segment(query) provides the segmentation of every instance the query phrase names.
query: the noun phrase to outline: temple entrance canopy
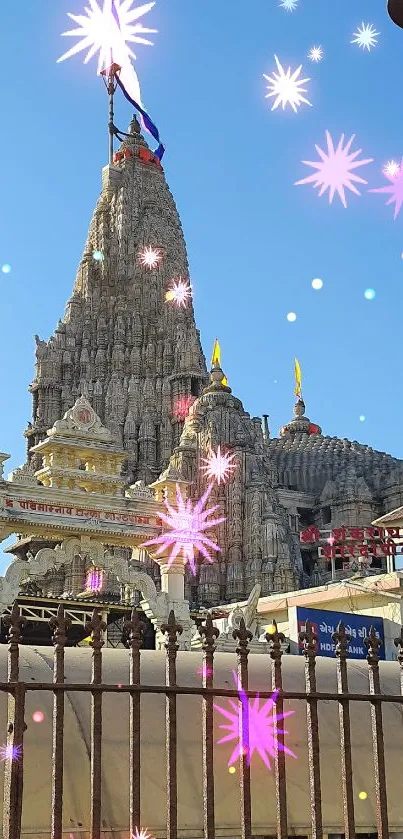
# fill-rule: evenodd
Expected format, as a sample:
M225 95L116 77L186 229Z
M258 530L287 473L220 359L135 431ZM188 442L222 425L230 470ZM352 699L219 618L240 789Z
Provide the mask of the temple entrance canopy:
M183 617L188 620L188 604L184 601L183 570L175 566L173 580L167 572L167 561L163 556L158 559L161 571L161 592L157 591L154 580L140 560L147 561L145 551L140 552L140 546L161 533L161 493L155 497L153 491L140 482L126 489L121 473L126 454L113 440L111 432L105 428L87 400L82 396L68 412L47 433L47 438L34 447L35 456L41 465L36 471L32 465L23 466L12 473L9 481L0 480L0 541L15 533L19 538L8 550L15 557L0 582L0 614L8 608L18 596L40 592L40 596L85 601L102 591L115 592L122 604L133 605L135 592L141 592L141 607L157 629L167 618L173 596L177 607L181 602ZM0 458L0 466L9 458L3 454ZM178 573L183 585L178 587ZM154 560L148 557L149 566Z

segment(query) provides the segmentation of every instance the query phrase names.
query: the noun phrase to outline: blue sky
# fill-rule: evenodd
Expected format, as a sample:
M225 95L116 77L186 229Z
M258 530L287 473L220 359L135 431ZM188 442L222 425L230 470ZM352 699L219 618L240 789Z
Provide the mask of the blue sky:
M368 194L368 188L385 185L382 168L389 159L401 160L403 128L401 97L403 32L393 25L379 0L300 1L294 12L286 13L275 0L231 1L159 0L143 22L158 29L154 47L138 46L136 66L148 110L159 126L166 148L164 167L182 219L189 252L196 316L207 357L218 334L230 385L252 415L269 414L273 433L291 417L293 402L293 356L301 361L307 414L328 434L355 439L403 458L403 445L398 417L401 381L401 318L403 263L403 209L396 221L384 195ZM102 82L96 75L96 61L84 66L81 55L59 65L55 61L74 42L59 35L70 27L67 12L81 13L84 0L37 1L6 5L2 12L4 85L3 101L0 262L11 264L11 274L0 274L2 297L0 450L11 453L10 469L25 461L25 439L21 436L32 411L28 388L34 369L34 333L45 339L53 332L70 294L107 155L107 102ZM336 196L331 205L310 186L293 186L295 181L311 173L300 161L316 159L315 143L324 146L326 128L335 137L357 135L354 147L375 161L358 172L369 181L358 198L349 192L345 210ZM263 75L273 73L275 53L285 67L302 65L312 107L270 112ZM372 23L380 33L378 45L369 53L350 43L360 22ZM124 130L132 113L124 100L118 100L116 123ZM315 66L306 57L313 44L323 46L324 60ZM322 291L313 291L310 283L315 276L324 280ZM374 301L364 299L366 288L376 289ZM296 323L286 321L289 310L297 313Z

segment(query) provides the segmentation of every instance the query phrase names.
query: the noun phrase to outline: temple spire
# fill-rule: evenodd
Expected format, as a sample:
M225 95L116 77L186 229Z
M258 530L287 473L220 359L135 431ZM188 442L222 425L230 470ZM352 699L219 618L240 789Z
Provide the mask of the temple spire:
M231 388L229 388L227 378L222 369L221 364L221 349L217 337L214 342L213 351L211 359L210 384L203 390L203 393L215 390L223 390L231 394Z
M294 358L294 369L295 383L294 394L297 398L293 411L294 417L292 420L280 429L280 437L291 436L298 434L321 434L322 430L319 426L312 422L305 414L305 405L302 394L302 374L300 365L298 359Z

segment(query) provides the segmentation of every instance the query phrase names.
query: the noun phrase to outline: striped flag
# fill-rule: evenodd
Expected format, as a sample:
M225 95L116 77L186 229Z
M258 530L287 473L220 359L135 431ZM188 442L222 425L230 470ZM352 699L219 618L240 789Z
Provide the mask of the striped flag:
M114 59L119 63L123 64L121 74L114 77L116 81L126 99L135 109L140 115L143 126L154 138L158 144L158 146L154 153L157 158L161 161L164 154L165 150L160 138L159 132L157 127L148 114L141 105L139 93L140 93L137 77L128 56L127 60L129 65L136 77L136 90L128 90L128 83L130 76L126 71L128 68L124 62L119 62L117 55ZM111 11L120 33L121 32L118 12L116 7L115 0L111 0Z

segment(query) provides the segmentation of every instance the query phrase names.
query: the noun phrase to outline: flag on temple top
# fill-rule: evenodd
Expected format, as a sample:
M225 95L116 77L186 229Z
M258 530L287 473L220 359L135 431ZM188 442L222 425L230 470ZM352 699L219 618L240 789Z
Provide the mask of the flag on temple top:
M299 362L296 357L294 362L295 382L295 387L294 394L298 397L302 398L302 379L301 368Z
M228 387L228 381L226 376L224 375L223 380L222 378L221 383L224 387Z
M212 355L211 362L212 367L217 366L221 366L221 352L219 343L217 337L214 342L213 351Z
M114 54L112 64L114 60L121 65L121 73L115 75L115 80L127 100L136 110L140 114L143 127L157 142L158 146L154 153L160 162L165 152L165 148L160 139L158 128L142 106L140 96L140 88L136 73L130 60L124 61L119 59L119 55ZM120 33L120 20L114 0L112 0L111 11ZM119 45L119 39L116 40L114 49L117 50ZM124 43L123 36L120 40Z

